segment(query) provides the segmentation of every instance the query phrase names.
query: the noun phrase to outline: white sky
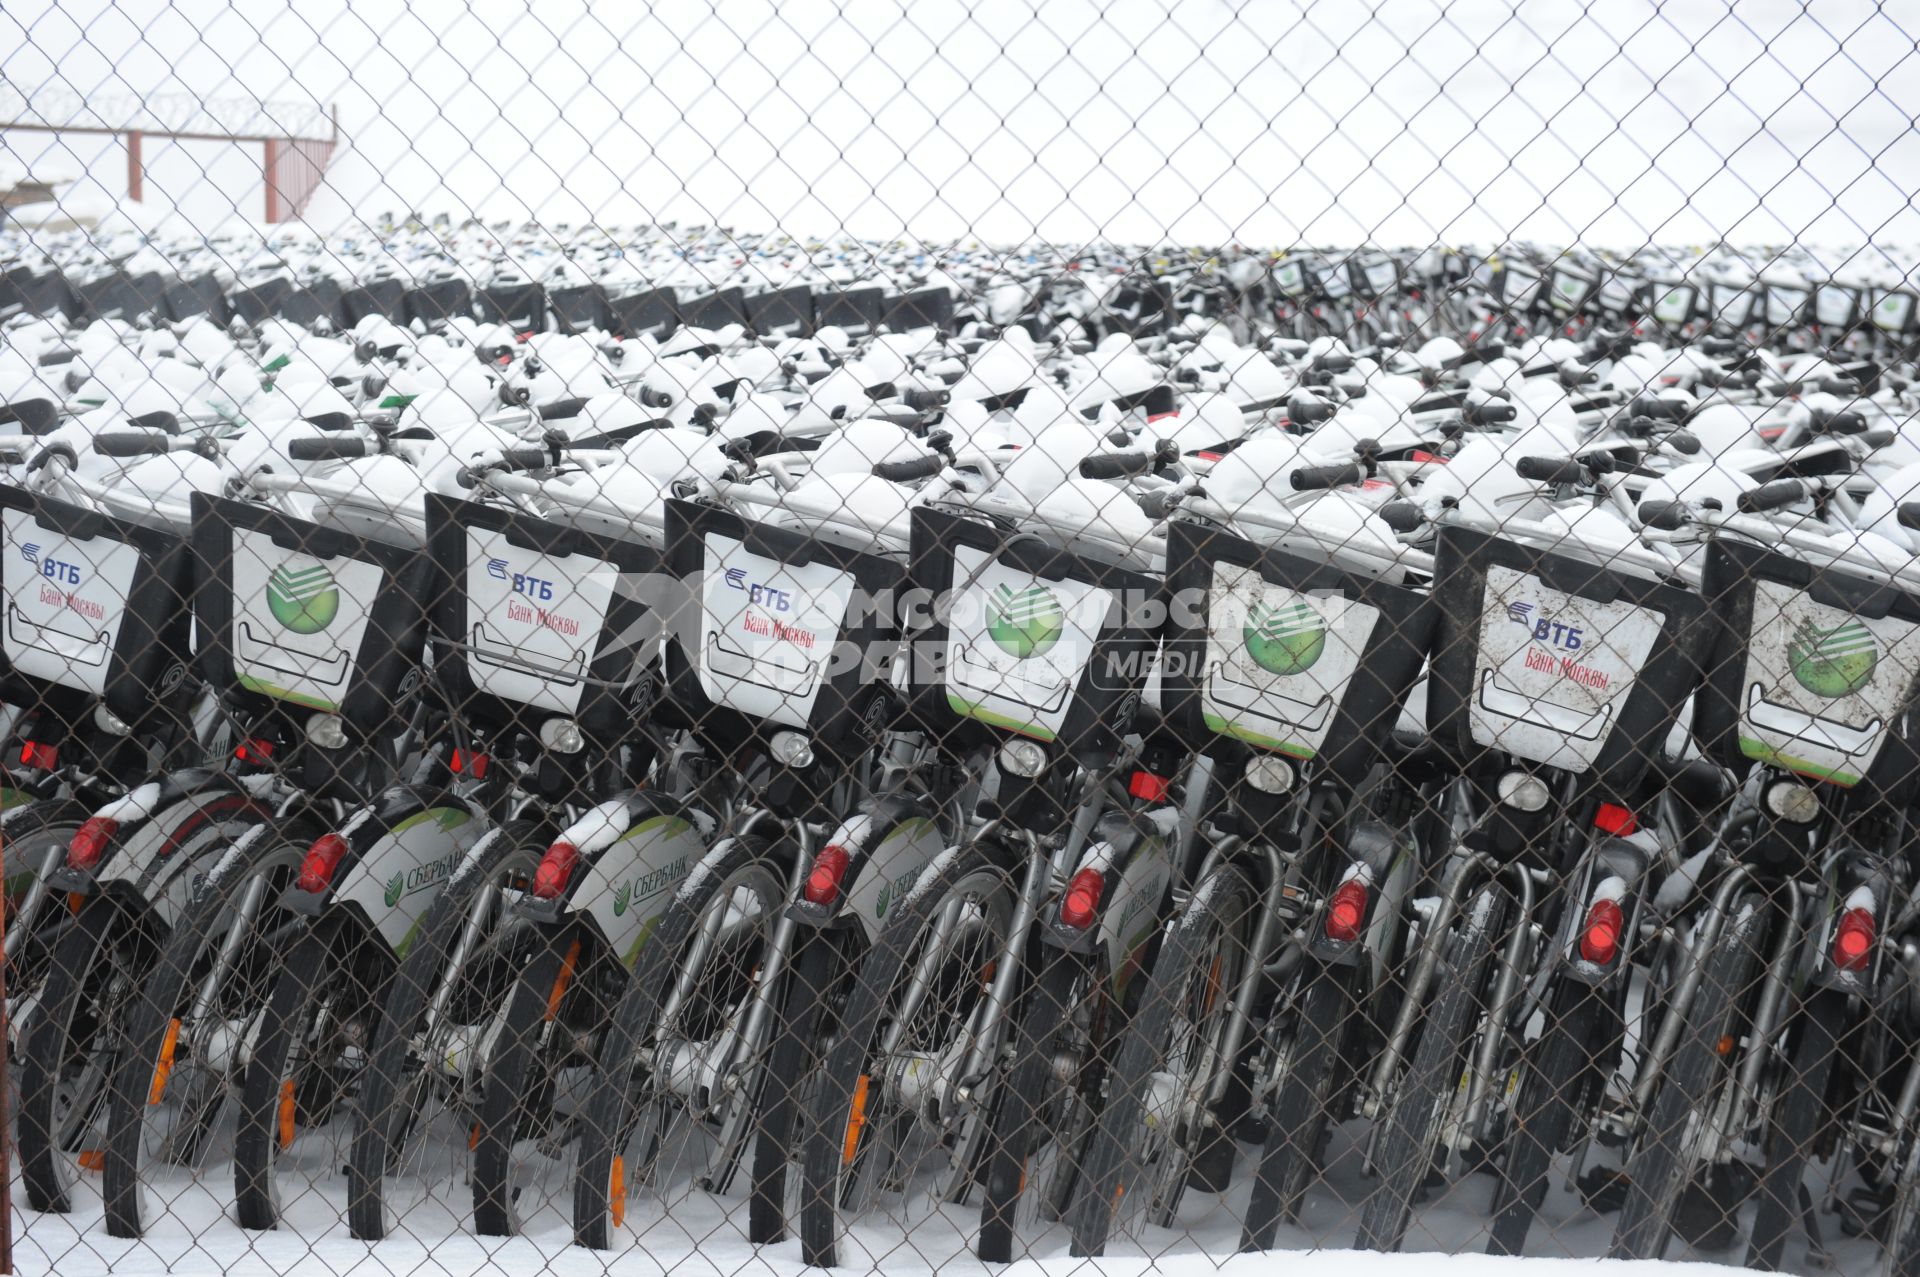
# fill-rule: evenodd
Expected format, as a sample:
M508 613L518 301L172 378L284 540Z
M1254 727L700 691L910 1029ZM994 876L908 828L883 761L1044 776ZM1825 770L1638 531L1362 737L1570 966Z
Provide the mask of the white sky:
M972 0L680 0L667 4L484 0L235 0L204 21L202 6L162 0L7 0L0 13L0 74L19 90L50 82L84 92L185 92L338 103L348 144L308 213L319 226L409 209L611 223L678 218L808 234L1085 238L1286 244L1481 242L1509 237L1625 245L1725 237L1745 243L1920 244L1912 193L1920 184L1920 0L1877 7L1868 0L1247 0ZM206 226L235 211L260 217L259 148L148 144L147 198ZM114 139L0 134L0 162L87 172L99 195L124 194L125 156ZM1886 15L1904 7L1910 32Z

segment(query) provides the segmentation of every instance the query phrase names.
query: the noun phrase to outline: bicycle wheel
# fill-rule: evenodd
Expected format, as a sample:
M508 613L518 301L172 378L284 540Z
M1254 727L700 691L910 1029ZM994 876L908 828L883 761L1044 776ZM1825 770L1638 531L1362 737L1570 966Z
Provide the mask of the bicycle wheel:
M1694 1169L1696 1147L1712 1114L1714 1087L1728 1075L1726 1061L1737 1041L1736 1014L1758 964L1761 925L1758 906L1748 902L1731 915L1714 949L1705 956L1702 977L1678 1042L1657 1087L1646 1124L1626 1165L1628 1190L1609 1251L1613 1258L1661 1258L1668 1244L1673 1216Z
M525 820L490 831L470 853L463 869L431 904L418 937L396 971L360 1093L348 1173L348 1216L353 1237L375 1241L386 1237L413 1200L395 1200L400 1176L411 1175L424 1182L433 1176L435 1117L450 1112L457 1134L445 1169L451 1175L473 1125L475 1048L518 974L493 942L509 919L514 901L537 867L546 842L544 826Z
M1413 1061L1401 1078L1387 1115L1374 1160L1381 1178L1365 1200L1355 1248L1391 1252L1401 1248L1418 1194L1431 1169L1448 1108L1454 1103L1471 1042L1484 1013L1480 997L1504 917L1505 897L1490 884L1473 897L1444 946L1434 978L1440 990L1424 1023Z
M1774 1117L1767 1144L1765 1170L1757 1189L1758 1204L1746 1266L1769 1271L1778 1271L1791 1229L1801 1216L1802 1177L1827 1114L1827 1092L1841 1054L1840 1042L1846 1027L1846 996L1832 991L1810 991L1791 1020L1798 1039L1787 1066L1788 1073L1774 1106Z
M584 924L540 935L500 1013L496 1038L485 1060L483 1090L474 1129L471 1183L475 1232L487 1236L515 1236L548 1194L528 1194L543 1172L557 1163L584 1079L580 1075L593 1059L590 1040L610 1015L618 988L612 975L627 975Z
M310 928L289 950L286 963L263 1008L241 1090L233 1167L236 1215L241 1227L256 1230L277 1229L281 1214L279 1165L292 1153L298 1134L327 1127L365 1070L350 1067L372 1035L393 958L382 942L359 937L350 920L337 913ZM347 1150L328 1147L304 1155L316 1172L341 1165Z
M1116 1059L1105 1103L1097 1119L1082 1166L1082 1180L1072 1214L1072 1255L1100 1256L1124 1198L1132 1195L1152 1222L1167 1226L1185 1189L1201 1140L1224 1137L1202 1115L1222 1076L1236 1066L1222 1051L1236 991L1248 977L1250 934L1256 918L1254 889L1240 869L1225 865L1198 886L1172 924Z
M787 1189L797 1118L803 1108L803 1088L815 1075L815 1049L821 1035L832 988L846 967L832 934L816 934L802 939L782 998L780 1026L769 1051L756 1102L755 1137L749 1205L749 1241L756 1245L783 1241L787 1228Z
M1278 1066L1281 1082L1272 1105L1268 1133L1252 1189L1240 1247L1243 1252L1271 1250L1280 1222L1296 1220L1303 1195L1317 1170L1323 1146L1336 1117L1333 1108L1337 1077L1360 1005L1354 989L1364 978L1364 968L1358 964L1348 967L1329 967L1310 971L1286 1057Z
M973 842L933 865L901 909L891 915L851 990L839 1037L824 1064L809 1106L802 1162L800 1219L803 1263L834 1267L849 1223L884 1183L904 1189L931 1145L948 1172L938 1191L951 1200L961 1200L973 1180L985 1115L971 1097L971 1085L981 1080L958 1077L990 999L986 996L1010 928L1018 885L998 852Z
M583 1246L605 1250L624 1223L629 1191L656 1180L673 1141L684 1142L701 1116L695 1097L679 1097L648 1067L680 1043L711 1040L749 1000L791 875L790 850L753 837L726 840L707 855L659 921L645 947L633 979L611 1014L581 1111L574 1191L574 1238Z
M1888 1277L1920 1277L1920 1142L1914 1142L1895 1187L1895 1194L1888 1216L1890 1223L1886 1237L1883 1271Z
M1505 1166L1496 1178L1488 1254L1519 1255L1549 1186L1551 1157L1567 1143L1567 1135L1584 1109L1588 1083L1603 1045L1595 1041L1605 1022L1604 1009L1589 986L1563 979L1542 1038L1533 1044L1513 1112Z
M108 1108L103 1185L109 1235L141 1237L146 1217L141 1192L155 1162L198 1170L209 1160L215 1128L230 1096L238 1057L250 1026L278 973L278 945L283 928L296 916L283 907L283 898L305 852L306 840L266 823L244 833L195 893L146 980L129 1020L128 1048L113 1076Z
M74 1155L87 1154L86 1144L104 1110L107 1089L124 1045L125 1017L153 947L116 901L99 895L86 900L54 951L35 1014L23 1029L19 1056L20 1100L17 1134L21 1176L30 1206L36 1211L62 1213L71 1209L70 1190L75 1176Z

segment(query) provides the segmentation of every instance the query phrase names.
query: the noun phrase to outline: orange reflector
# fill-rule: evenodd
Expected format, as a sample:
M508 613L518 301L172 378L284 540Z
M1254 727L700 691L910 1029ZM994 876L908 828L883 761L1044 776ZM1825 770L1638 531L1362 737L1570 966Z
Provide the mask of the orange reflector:
M172 1018L166 1030L159 1058L150 1087L149 1105L159 1105L173 1067L181 1023L180 1018Z
M85 894L77 892L69 892L67 898L68 906L71 914L77 915L81 910L87 898Z
M858 1077L855 1085L851 1109L843 1146L843 1165L851 1165L855 1158L861 1133L866 1117L865 1111L871 1076L863 1074Z
M626 1200L624 1177L624 1158L617 1154L613 1159L608 1188L611 1220L616 1228L624 1227Z
M1731 1052L1735 1044L1734 1038L1730 1035L1724 1035L1718 1042L1716 1046L1716 1050L1718 1054L1724 1056Z
M78 1156L78 1163L81 1169L91 1172L101 1172L104 1168L104 1151L99 1149L87 1149L81 1151Z
M544 1018L544 1022L551 1022L555 1017L573 976L581 949L581 942L576 938L571 945L548 996L548 1000Z
M293 1141L296 1127L295 1084L292 1079L287 1079L282 1082L278 1107L278 1133L279 1147L283 1150L289 1147Z
M469 1137L469 1152L474 1151L479 1143L482 1129L480 1122L475 1122L470 1130Z

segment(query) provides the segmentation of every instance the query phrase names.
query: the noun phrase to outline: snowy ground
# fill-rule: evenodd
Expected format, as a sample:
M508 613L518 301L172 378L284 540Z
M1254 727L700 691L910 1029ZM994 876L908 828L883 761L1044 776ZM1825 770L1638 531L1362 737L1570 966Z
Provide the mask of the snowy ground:
M180 1172L154 1179L146 1212L158 1220L140 1242L110 1239L101 1224L97 1177L87 1177L71 1217L37 1216L16 1199L16 1264L22 1273L54 1272L66 1277L181 1272L429 1277L589 1272L676 1277L801 1277L797 1241L757 1249L746 1242L746 1206L739 1194L718 1199L679 1183L659 1196L637 1195L627 1209L625 1245L604 1255L571 1247L568 1177L557 1168L522 1195L525 1235L514 1239L477 1239L465 1227L466 1188L455 1172L423 1175L407 1192L396 1234L375 1246L351 1239L344 1222L343 1150L311 1137L296 1145L283 1177L283 1230L248 1234L229 1219L230 1177L222 1164L197 1181ZM1328 1173L1308 1201L1300 1226L1281 1231L1286 1277L1385 1277L1430 1273L1555 1276L1597 1272L1592 1257L1603 1254L1612 1224L1557 1187L1521 1261L1482 1257L1489 1179L1468 1174L1434 1195L1415 1217L1407 1238L1411 1256L1387 1257L1348 1251L1363 1190L1352 1140L1364 1127L1353 1122L1333 1142ZM1004 1271L1006 1277L1130 1277L1150 1271L1181 1276L1272 1277L1277 1259L1234 1255L1250 1177L1244 1157L1230 1192L1217 1197L1188 1192L1177 1229L1154 1229L1116 1242L1098 1262L1069 1258L1063 1227L1022 1229L1025 1258ZM890 1277L960 1277L989 1271L970 1252L978 1208L936 1207L923 1196L885 1199L855 1233L844 1259L847 1273L882 1271ZM1873 1243L1829 1237L1838 1274L1876 1272L1879 1255ZM1604 1264L1608 1277L1629 1277L1634 1269L1675 1277L1708 1271L1701 1265ZM1814 1272L1797 1242L1787 1253L1790 1268ZM1721 1264L1739 1263L1738 1251L1696 1257Z

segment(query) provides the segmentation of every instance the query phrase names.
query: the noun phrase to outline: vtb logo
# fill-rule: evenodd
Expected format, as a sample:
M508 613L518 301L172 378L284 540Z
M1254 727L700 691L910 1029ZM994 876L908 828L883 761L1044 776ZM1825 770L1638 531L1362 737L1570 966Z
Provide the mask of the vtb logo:
M724 570L724 580L729 588L749 592L750 603L760 604L776 612L789 612L792 606L792 592L748 581L745 569L729 568Z
M496 579L508 582L513 591L544 601L551 601L554 596L554 584L552 580L511 572L506 560L496 558L488 561L488 574Z
M1507 617L1528 630L1533 640L1570 651L1579 650L1583 645L1583 627L1568 625L1562 622L1534 617L1535 606L1531 603L1511 602L1507 604Z
M41 557L41 547L34 543L26 543L21 546L21 556L29 563L36 567L40 575L58 584L77 587L84 581L85 575L81 565L73 562Z

